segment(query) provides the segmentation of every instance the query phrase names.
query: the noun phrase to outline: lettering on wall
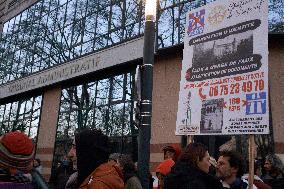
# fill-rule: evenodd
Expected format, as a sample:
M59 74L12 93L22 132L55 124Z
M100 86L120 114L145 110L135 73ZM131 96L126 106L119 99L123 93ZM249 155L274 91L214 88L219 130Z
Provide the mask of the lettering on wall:
M110 67L133 60L138 59L143 57L143 38L140 38L115 46L81 58L77 59L71 61L51 68L18 80L16 80L0 86L0 99L24 92L36 89L42 87L50 85L73 78L94 72L105 68Z

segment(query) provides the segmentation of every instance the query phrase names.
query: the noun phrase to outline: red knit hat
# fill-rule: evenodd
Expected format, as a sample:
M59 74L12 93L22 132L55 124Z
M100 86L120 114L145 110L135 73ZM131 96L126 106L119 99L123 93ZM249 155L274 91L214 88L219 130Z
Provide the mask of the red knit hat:
M160 173L164 175L166 175L171 171L171 167L176 163L171 159L168 159L163 161L157 166L156 171L156 173Z
M29 167L34 155L34 146L32 141L26 134L16 131L14 132L10 132L3 135L0 140L0 164L5 167L10 168L15 168L21 170L26 171Z

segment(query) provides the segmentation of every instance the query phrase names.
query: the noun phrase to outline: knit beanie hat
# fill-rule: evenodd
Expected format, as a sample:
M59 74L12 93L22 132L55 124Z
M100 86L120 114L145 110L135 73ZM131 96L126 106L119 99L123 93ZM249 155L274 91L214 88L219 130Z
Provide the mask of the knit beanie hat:
M10 132L3 135L0 139L0 166L2 166L6 168L14 168L23 171L28 171L29 168L33 159L34 153L34 146L32 141L26 134L16 131L14 132Z
M156 171L156 173L160 173L164 175L166 175L171 171L171 167L176 163L171 159L168 159L163 161L157 166Z

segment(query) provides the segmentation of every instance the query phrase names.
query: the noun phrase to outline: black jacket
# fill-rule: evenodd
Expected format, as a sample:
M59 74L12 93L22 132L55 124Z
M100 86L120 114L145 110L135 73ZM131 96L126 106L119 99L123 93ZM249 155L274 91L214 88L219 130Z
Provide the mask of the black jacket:
M231 184L230 185L230 189L247 189L248 184L241 179L239 178L238 178ZM223 188L226 189L226 187Z
M165 189L221 189L223 188L221 182L214 177L196 168L195 168L189 164L184 162L177 162L172 168L171 173L166 176L164 182Z

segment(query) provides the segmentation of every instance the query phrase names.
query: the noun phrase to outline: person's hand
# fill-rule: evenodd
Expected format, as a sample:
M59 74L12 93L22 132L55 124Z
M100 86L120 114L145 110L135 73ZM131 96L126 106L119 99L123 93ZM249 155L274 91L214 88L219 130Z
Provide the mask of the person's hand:
M216 167L217 166L217 162L214 158L210 156L210 157L209 161L212 166Z

